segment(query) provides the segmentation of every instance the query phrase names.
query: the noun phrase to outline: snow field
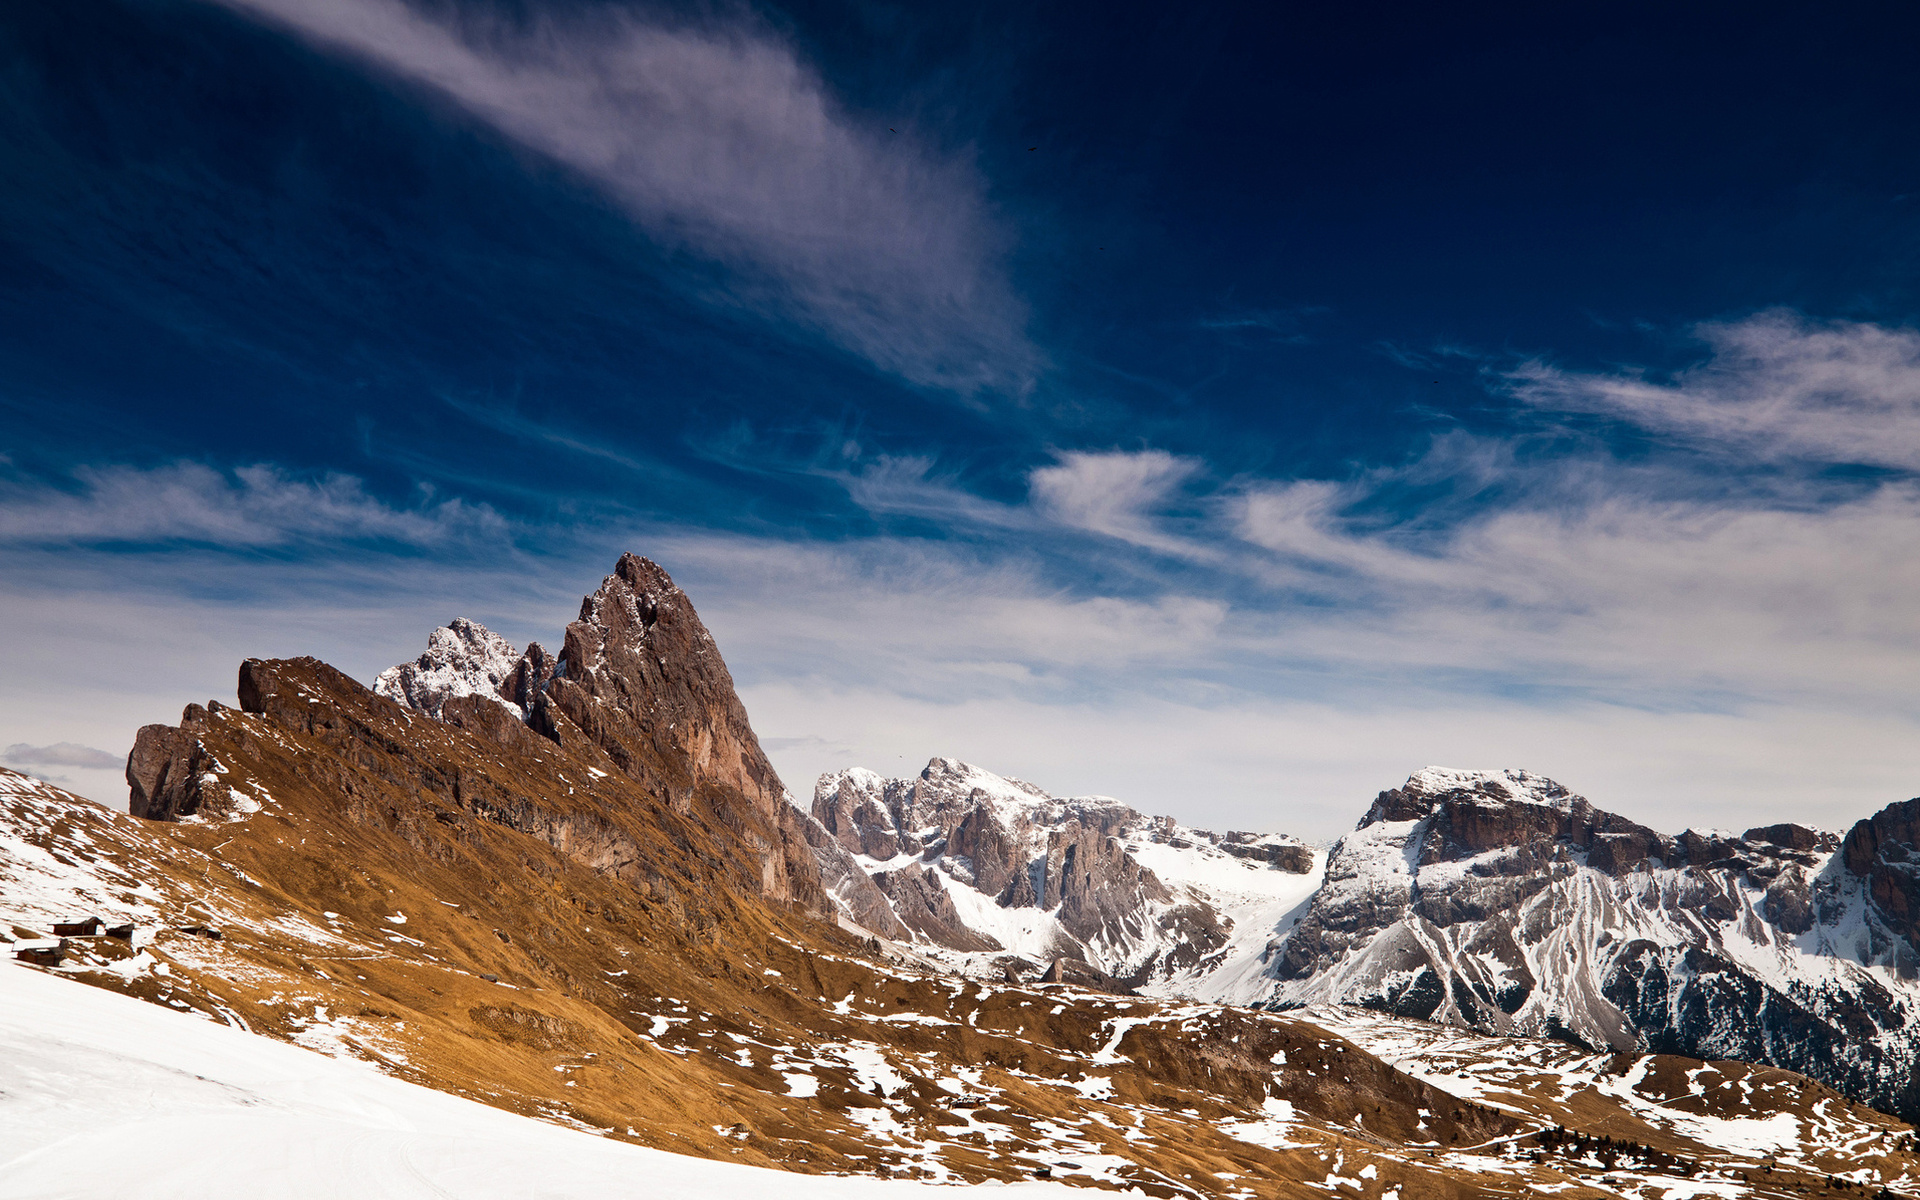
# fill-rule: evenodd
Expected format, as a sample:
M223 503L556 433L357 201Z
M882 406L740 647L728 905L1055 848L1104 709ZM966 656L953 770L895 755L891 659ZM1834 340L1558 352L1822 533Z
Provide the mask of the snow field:
M4 962L0 968L0 1200L256 1200L268 1196L290 1200L494 1200L558 1200L585 1196L663 1200L757 1200L772 1192L796 1200L912 1200L939 1185L904 1181L791 1174L650 1150L507 1112L387 1077L367 1064L323 1055ZM1066 1185L1037 1182L1009 1185L1030 1196L1062 1195Z

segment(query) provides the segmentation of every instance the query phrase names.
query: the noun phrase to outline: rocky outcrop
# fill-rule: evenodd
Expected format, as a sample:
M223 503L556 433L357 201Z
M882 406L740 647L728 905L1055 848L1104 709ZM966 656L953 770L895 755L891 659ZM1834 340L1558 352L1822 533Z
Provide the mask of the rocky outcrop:
M800 816L787 801L787 792L760 747L717 646L688 599L656 563L628 553L594 593L583 600L579 618L568 626L563 650L528 717L534 728L558 734L553 714L564 716L626 775L685 810L697 793L759 854L764 895L824 914L830 907Z
M1053 959L1038 981L1044 984L1067 984L1090 990L1129 995L1136 994L1133 990L1083 960L1066 957Z
M1276 835L1239 831L1231 831L1213 843L1220 849L1236 857L1261 862L1280 870L1295 874L1306 874L1314 869L1315 857L1311 848L1303 843ZM1209 837L1204 831L1195 831Z
M1860 821L1850 830L1840 851L1849 873L1863 879L1887 933L1905 945L1895 949L1905 974L1911 977L1920 965L1913 953L1920 945L1920 798L1891 805L1870 818Z
M205 712L196 704L185 709L180 726L150 725L139 730L125 770L130 791L129 810L133 815L153 820L177 820L199 814L210 798L204 777L214 764L196 734ZM220 797L213 797L214 807L219 808Z

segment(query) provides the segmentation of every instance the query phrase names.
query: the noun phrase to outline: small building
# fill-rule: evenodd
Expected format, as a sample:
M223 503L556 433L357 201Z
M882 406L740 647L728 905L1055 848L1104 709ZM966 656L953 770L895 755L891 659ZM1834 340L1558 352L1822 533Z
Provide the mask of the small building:
M98 916L76 916L54 923L53 932L58 937L91 937L99 935L104 923Z
M12 947L14 959L36 966L53 967L60 964L65 946L64 941L54 940L17 941Z
M135 932L135 925L131 923L105 927L104 933L107 937L123 941L131 942Z

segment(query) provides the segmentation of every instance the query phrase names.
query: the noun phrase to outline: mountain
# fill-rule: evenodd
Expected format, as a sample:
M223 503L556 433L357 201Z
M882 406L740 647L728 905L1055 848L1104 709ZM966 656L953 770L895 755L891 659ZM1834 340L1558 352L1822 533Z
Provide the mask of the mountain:
M1310 896L1324 855L1283 835L1219 834L1183 827L1169 817L1149 817L1106 796L1055 798L1034 785L938 757L915 778L886 779L862 768L829 773L816 784L811 815L875 882L921 950L952 969L987 977L1062 978L1112 990L1195 996L1206 991L1203 981L1232 972L1265 943L1279 919Z
M1919 1117L1920 987L1916 985L1916 823L1920 801L1893 805L1841 837L1788 823L1733 833L1692 830L1670 837L1597 808L1553 781L1527 772L1428 769L1378 796L1356 830L1336 844L1308 911L1274 946L1265 977L1248 981L1238 999L1280 1008L1340 1002L1487 1031L1567 1037L1589 1047L1766 1063L1799 1071L1890 1111Z
M1595 1049L1752 1061L1800 1071L1886 1110L1920 1117L1920 996L1916 928L1920 915L1919 800L1891 806L1842 837L1796 825L1667 836L1594 806L1553 781L1524 771L1423 770L1377 797L1355 831L1323 855L1281 835L1214 834L1143 815L1107 797L1054 798L1034 785L938 758L916 779L884 779L863 769L828 773L817 783L811 813L873 878L924 953L962 972L1073 980L1113 990L1289 1009L1337 1002L1500 1034L1556 1036Z
M1053 1179L1165 1198L1348 1193L1366 1200L1418 1200L1621 1186L1792 1195L1834 1176L1904 1188L1920 1178L1906 1127L1795 1074L1458 1032L1435 1044L1426 1024L1332 1007L1279 1012L1170 997L1278 988L1275 928L1312 919L1322 857L1285 838L1203 834L1099 798L1064 799L957 764L935 762L918 782L855 778L830 823L799 810L763 755L718 650L687 598L655 564L629 555L583 603L558 652L508 646L467 622L430 636L427 658L382 676L374 690L311 658L241 663L234 701L188 705L179 724L142 729L128 764L130 813L115 813L27 776L0 771L0 928L11 952L1 966L132 995L165 1009L366 1063L406 1081L619 1141L787 1171L962 1181ZM116 1070L167 1098L201 1076L179 1119L270 1138L278 1115L211 1064L181 1058L163 1073L97 1056L103 1034L69 1029L37 999L30 1018L0 1013L0 1119L12 1164L57 1161L67 1190L99 1195L159 1144L116 1108ZM979 946L951 948L897 895L947 898ZM1874 863L1896 864L1900 829L1887 823L1863 858L1871 893ZM1091 983L1152 993L1128 997L1077 985L1074 950Z

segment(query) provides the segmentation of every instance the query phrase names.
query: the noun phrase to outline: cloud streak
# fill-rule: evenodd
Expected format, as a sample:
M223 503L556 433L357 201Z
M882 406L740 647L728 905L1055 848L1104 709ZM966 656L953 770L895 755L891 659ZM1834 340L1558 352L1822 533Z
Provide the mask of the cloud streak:
M961 390L1021 390L1043 364L1025 332L1026 312L1000 267L1009 239L970 160L849 113L790 44L755 24L671 24L618 15L511 22L445 6L430 10L395 0L219 0L440 93L509 138L589 178L653 235L732 269L731 283L719 300L798 322L873 363L912 382Z
M17 482L0 485L0 544L199 542L232 548L265 548L305 541L374 540L420 547L445 546L466 538L503 536L507 524L491 507L450 499L407 509L393 507L370 495L356 477L335 473L305 481L269 464L240 467L229 475L202 464L185 462L149 469L120 465L82 467L72 472L78 491Z
M9 762L29 766L118 770L124 765L125 759L87 746L66 742L43 746L16 743L0 751L0 757Z
M1739 321L1701 324L1695 331L1712 352L1709 358L1662 383L1639 371L1601 373L1568 371L1537 361L1523 365L1509 377L1514 395L1540 409L1608 415L1711 452L1764 460L1866 465L1920 471L1920 331L1860 322L1817 322L1791 311L1777 310Z

